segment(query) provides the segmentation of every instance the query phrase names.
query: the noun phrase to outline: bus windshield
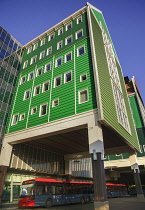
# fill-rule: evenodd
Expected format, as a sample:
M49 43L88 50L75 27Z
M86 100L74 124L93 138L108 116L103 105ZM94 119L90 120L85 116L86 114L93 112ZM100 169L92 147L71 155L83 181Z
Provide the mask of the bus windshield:
M21 192L21 197L23 197L32 196L34 192L33 193L34 189L34 183L32 184L28 184L22 185Z

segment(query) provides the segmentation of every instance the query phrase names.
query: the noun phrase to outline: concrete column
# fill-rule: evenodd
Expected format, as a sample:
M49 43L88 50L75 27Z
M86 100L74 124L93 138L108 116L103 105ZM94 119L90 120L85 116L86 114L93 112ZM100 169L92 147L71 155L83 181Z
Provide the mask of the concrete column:
M145 200L141 184L140 175L139 167L138 164L136 154L130 154L129 158L130 160L131 168L133 171L134 179L136 187L137 197L139 200L144 201L145 201Z
M104 148L103 139L102 128L100 124L96 124L98 125L88 125L89 145L89 151L92 155L92 167L93 173L94 191L94 210L109 210L109 204L107 200L107 196L106 183L105 177L104 160Z
M3 185L4 186L6 174L8 166L2 166L1 164L0 169L0 205L2 201Z
M11 174L11 185L10 198L10 203L14 202L13 201L13 174Z
M71 160L65 159L65 171L66 177L66 181L71 181L72 174L71 165Z

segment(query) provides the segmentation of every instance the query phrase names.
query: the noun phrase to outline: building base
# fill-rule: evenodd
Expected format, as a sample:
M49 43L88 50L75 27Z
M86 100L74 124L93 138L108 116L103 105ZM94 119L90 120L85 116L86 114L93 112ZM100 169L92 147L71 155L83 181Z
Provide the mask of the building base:
M99 201L94 201L94 210L109 210L109 202L107 201L101 201L103 202Z
M137 199L140 201L144 201L145 203L145 199L144 194L137 194Z

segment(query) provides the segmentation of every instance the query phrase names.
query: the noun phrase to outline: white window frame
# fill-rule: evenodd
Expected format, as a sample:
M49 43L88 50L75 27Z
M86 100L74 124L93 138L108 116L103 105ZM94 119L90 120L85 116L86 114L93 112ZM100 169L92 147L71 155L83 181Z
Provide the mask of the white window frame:
M34 44L33 47L33 51L35 51L38 47L38 42Z
M72 71L67 71L69 72L64 73L64 84L68 83L72 81ZM67 73L71 73L71 80L67 82L66 79L66 74L69 74Z
M65 45L68 45L73 42L73 37L74 36L70 35L69 36L65 38ZM72 40L70 43L67 43L67 41L70 37Z
M47 107L48 103L45 103L40 105L39 116L40 117L47 115ZM46 105L46 114L42 115L41 114L41 110L43 105Z
M70 23L66 24L66 31L70 30L72 27L72 22L68 22ZM71 28L69 30L68 27L70 24L71 26Z
M27 54L30 54L32 51L32 46L30 46L27 50Z
M83 37L83 29L81 29L75 33L75 36L76 40L81 38L82 37ZM79 38L77 37L78 33L79 33L82 32L82 36L80 37Z
M34 96L40 95L41 90L40 92L41 86L42 85L38 85L34 87L33 97ZM40 93L36 94L36 88L39 87L39 92Z
M45 51L41 51L43 52L40 52L39 60L44 58L45 56ZM44 52L44 57L42 57L42 55Z
M30 72L28 75L28 80L26 81L30 81L34 79L34 71ZM30 73L31 75L33 72L33 79L30 79L29 76L30 78Z
M52 101L52 108L58 107L59 105L59 98L55 99ZM58 105L56 106L54 106L54 102L57 101L58 101Z
M58 42L57 45L57 50L62 49L63 45L63 41L62 40ZM61 48L59 44L61 43Z
M61 86L62 82L62 75L60 75L54 78L54 88ZM60 85L56 86L56 79L59 78L60 76Z
M82 22L82 16L79 16L77 19L77 24L79 24ZM81 22L79 23L79 19L81 19Z
M50 81L47 81L43 83L42 89L42 93L49 91L50 83ZM44 91L44 87L47 82L48 84L48 90Z
M86 53L85 49L85 45L83 45L77 48L77 57L84 55ZM81 48L84 47L84 53L80 55L79 54L79 49Z
M56 59L55 62L55 67L58 67L62 65L63 63L63 57L60 57ZM61 60L61 65L58 66L57 62L60 58Z
M23 69L26 68L27 68L28 64L28 60L26 60L23 65Z
M23 100L26 100L30 99L31 95L31 89L29 89L24 92L24 96ZM26 92L27 92L30 91L30 97L29 98L25 98L26 96Z
M26 75L25 75L21 77L20 80L20 85L24 84L26 81ZM25 78L25 80L22 84L22 79Z
M88 88L83 89L78 91L79 104L81 104L85 103L89 101L89 97ZM80 101L80 93L84 91L87 91L87 96L88 100L83 102Z
M36 107L36 111L37 113L37 106L32 108L31 109L31 115L37 114L35 113L33 113L33 109L35 109Z
M19 121L23 121L25 118L25 113L23 113L19 115ZM24 119L22 119L22 117L24 114Z
M145 152L145 145L143 145L143 152Z
M72 51L66 54L65 55L65 63L66 63L72 60ZM66 60L67 56L68 55L71 54L71 60L67 61L67 58Z
M58 36L61 36L59 35L63 34L63 27L62 27L58 29ZM62 29L62 33L61 34L60 32Z
M37 62L33 62L32 64L33 59L36 58L37 60L37 55L36 55L32 57L30 63L30 65L35 63Z
M17 124L19 119L19 114L14 114L12 118L11 126L12 126ZM15 124L14 123L14 117L17 116L17 120Z
M87 73L83 73L85 74L80 75L80 82L83 82L87 80ZM82 80L82 76L83 76L86 75L86 80Z
M41 38L40 45L41 46L45 45L45 38L43 38L42 40Z
M46 73L50 71L51 71L52 66L52 62L48 62L50 63L45 64L44 71L44 73ZM46 71L46 66L49 65L50 65L50 70Z
M46 55L48 55L52 54L52 46L48 48L47 49ZM51 50L51 53L49 53L49 50Z
M37 68L36 73L36 77L37 77L42 75L42 72L39 76L38 74L38 70L41 69L43 72L43 68L42 67L38 67L40 68Z
M50 34L48 40L49 41L53 40L55 36L55 33L54 32ZM51 37L53 34L53 39L51 39Z

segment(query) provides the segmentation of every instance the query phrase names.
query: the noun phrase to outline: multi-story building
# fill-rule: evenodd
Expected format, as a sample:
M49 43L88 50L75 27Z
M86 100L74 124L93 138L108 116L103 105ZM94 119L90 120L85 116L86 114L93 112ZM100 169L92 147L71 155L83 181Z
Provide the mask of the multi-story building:
M107 27L101 11L87 3L87 5L65 19L28 43L23 48L22 59L19 77L17 81L16 89L8 122L2 150L0 164L2 171L0 189L2 187L6 173L11 175L15 173L19 176L32 175L54 176L56 174L70 174L68 156L72 154L77 157L82 154L85 157L92 154L93 170L94 183L99 182L102 184L96 186L99 193L95 202L96 207L101 198L101 205L107 205L104 169L104 149L106 154L115 154L119 152L125 153L126 152L133 153L140 150L140 148L126 91L124 81L120 64L117 56ZM96 164L100 164L98 168Z
M14 93L14 89L16 84L16 80L19 72L19 56L14 52L16 51L22 47L22 45L13 37L5 30L0 26L0 147L1 149L1 145L3 136L5 130L5 126L7 121L7 117L9 112L13 94Z

